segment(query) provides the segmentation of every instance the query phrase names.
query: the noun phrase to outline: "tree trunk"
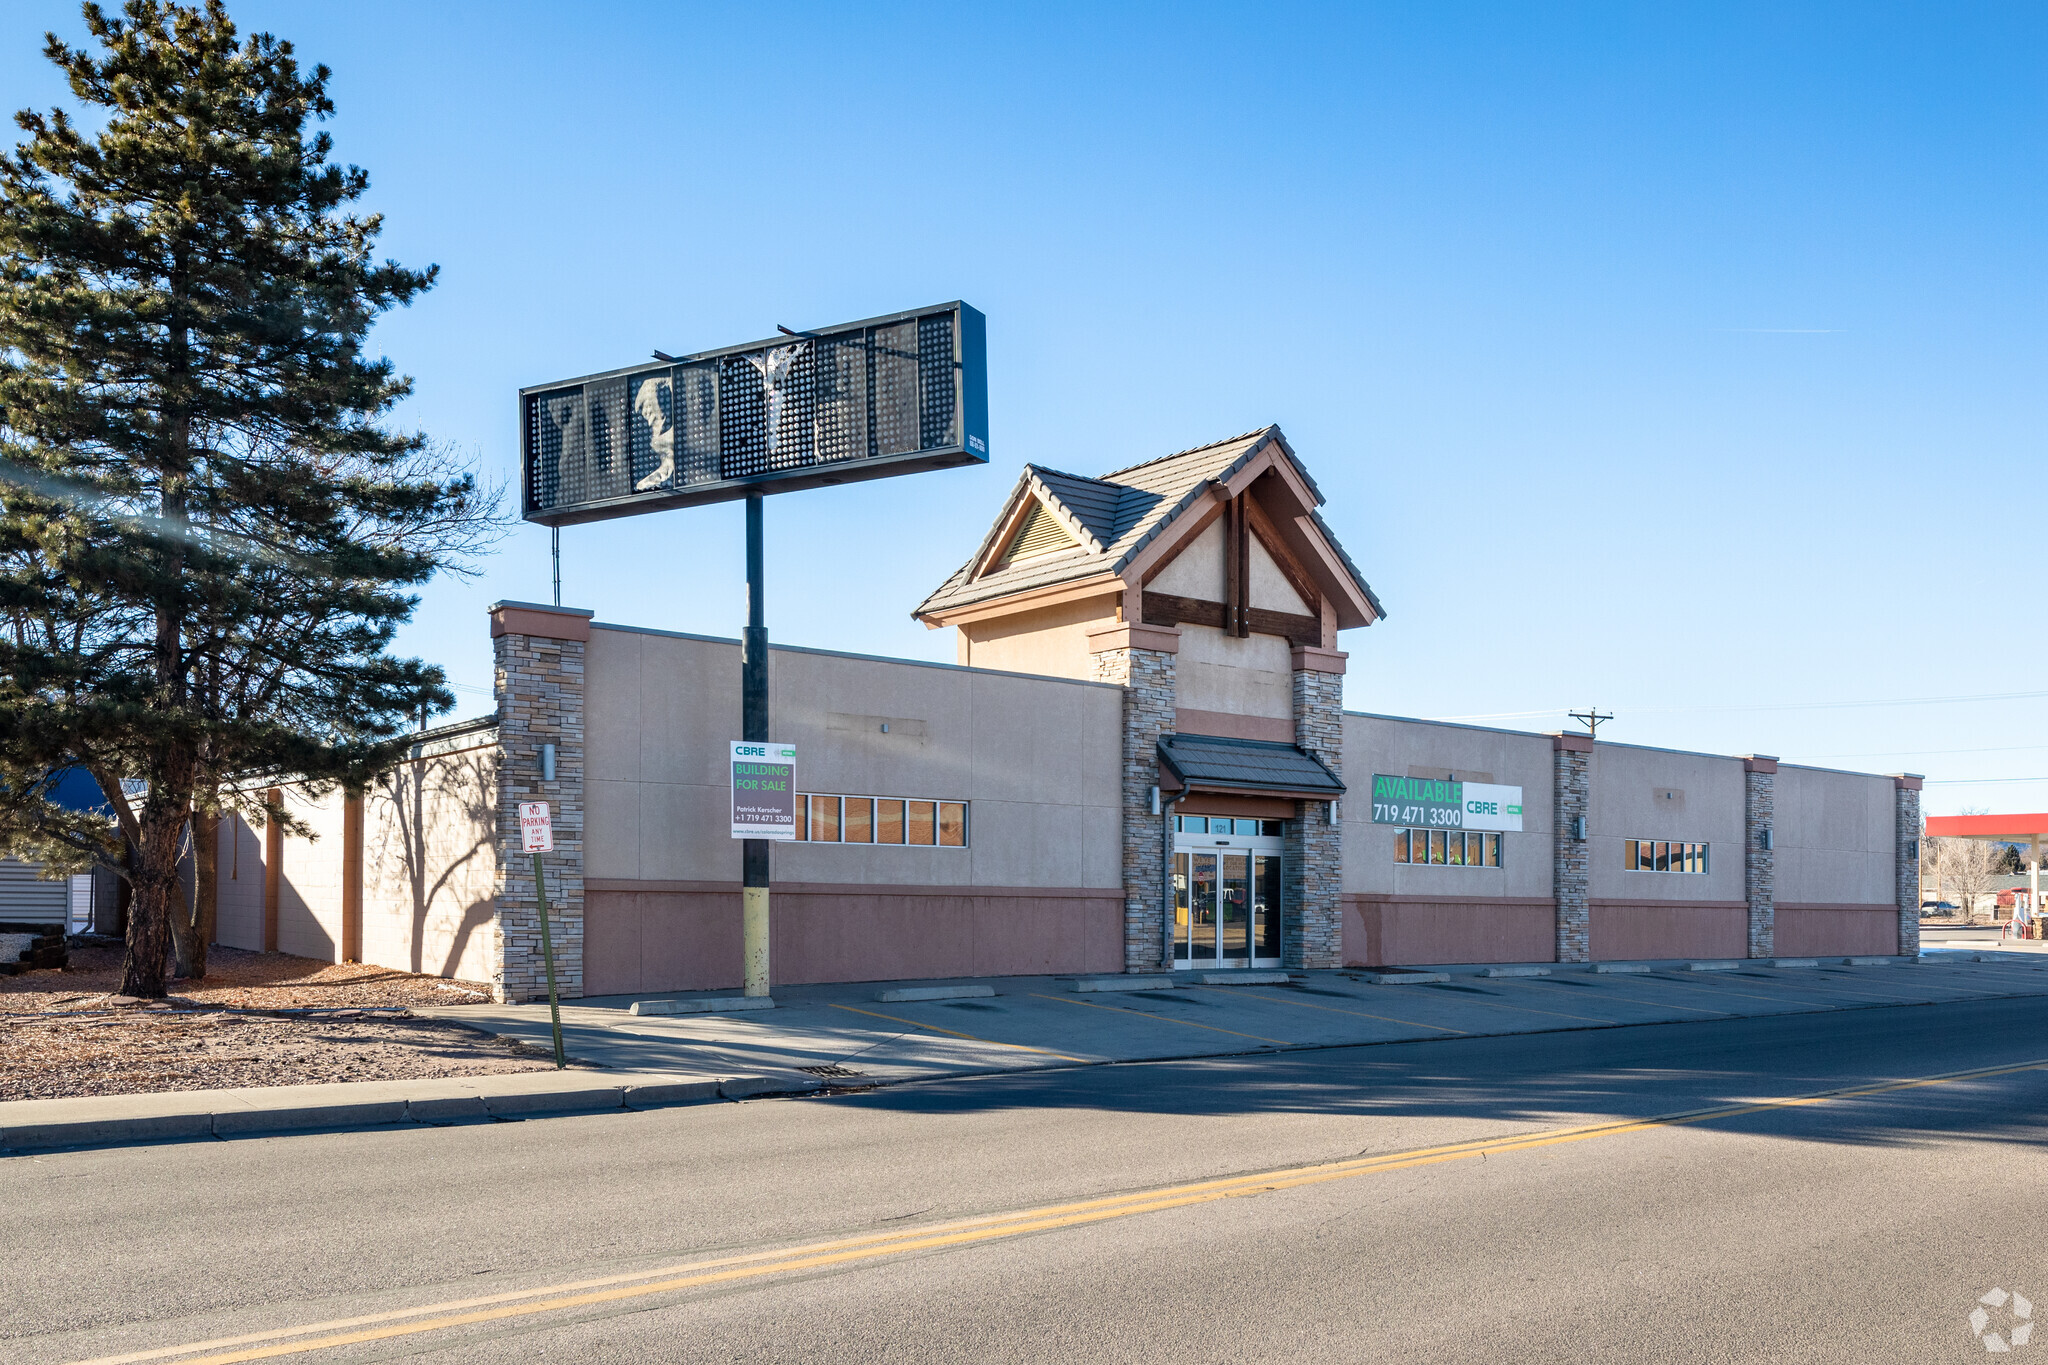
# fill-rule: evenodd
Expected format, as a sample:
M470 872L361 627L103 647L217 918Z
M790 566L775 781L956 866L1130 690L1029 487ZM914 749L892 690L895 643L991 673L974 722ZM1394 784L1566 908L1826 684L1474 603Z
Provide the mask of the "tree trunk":
M219 815L213 813L196 815L193 821L196 849L195 906L193 969L187 974L197 980L206 976L209 945L215 940L217 929L218 893L218 845Z
M171 772L158 774L146 798L139 822L139 843L133 854L134 893L130 910L120 994L153 1000L165 996L165 971L173 918L186 907L178 869L180 848L190 808L192 773L191 755L173 752L167 765Z
M181 840L177 880L178 895L169 924L175 978L190 979L196 977L201 969L199 965L200 951L196 945L196 895L187 894L184 872L184 839ZM194 853L194 889L196 893L196 862L197 842L194 836L192 846ZM195 821L188 824L188 833L196 836Z

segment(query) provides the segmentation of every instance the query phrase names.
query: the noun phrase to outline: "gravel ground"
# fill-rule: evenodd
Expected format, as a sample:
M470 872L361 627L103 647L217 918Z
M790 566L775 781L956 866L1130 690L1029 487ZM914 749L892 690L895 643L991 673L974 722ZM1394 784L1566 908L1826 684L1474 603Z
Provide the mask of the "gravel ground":
M118 944L73 945L70 968L0 979L0 1100L499 1073L551 1068L552 1056L449 1023L413 1018L405 1006L486 1000L484 987L381 968L214 947L204 981L173 981L168 1001L143 1003L117 996L122 950Z

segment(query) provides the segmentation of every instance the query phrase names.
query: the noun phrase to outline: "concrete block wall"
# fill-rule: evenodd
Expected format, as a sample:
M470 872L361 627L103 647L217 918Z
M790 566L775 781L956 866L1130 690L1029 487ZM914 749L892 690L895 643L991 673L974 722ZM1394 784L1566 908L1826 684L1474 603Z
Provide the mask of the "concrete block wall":
M1342 828L1327 803L1298 801L1296 818L1288 824L1283 853L1284 895L1288 903L1283 950L1283 965L1295 969L1335 968L1344 965L1342 893ZM1292 690L1296 745L1320 758L1342 777L1343 756L1342 655L1296 649L1296 662L1315 665L1292 670Z
M1556 931L1555 960L1561 963L1584 963L1591 959L1589 819L1593 742L1588 736L1556 735L1553 759L1553 889Z
M1774 757L1752 756L1744 760L1745 873L1744 884L1747 913L1747 956L1754 959L1775 957L1774 804L1774 786L1778 765Z
M1095 651L1095 679L1124 687L1121 746L1122 850L1125 904L1125 971L1139 973L1171 967L1165 936L1165 869L1167 816L1152 813L1152 793L1159 784L1158 740L1173 730L1176 704L1176 639L1155 640L1169 648L1148 648L1129 640L1125 631L1125 642Z
M1922 834L1921 795L1923 780L1919 775L1903 774L1894 777L1895 799L1894 831L1895 853L1894 888L1898 919L1899 953L1916 957L1920 948L1919 889L1919 857Z
M499 753L495 774L496 858L494 896L497 908L486 959L498 999L513 1002L545 998L547 987L532 856L523 851L518 815L519 803L544 800L550 804L555 850L544 857L558 994L569 999L583 995L585 756L585 658L592 612L505 602L492 605ZM556 745L556 775L551 782L543 776L543 745Z

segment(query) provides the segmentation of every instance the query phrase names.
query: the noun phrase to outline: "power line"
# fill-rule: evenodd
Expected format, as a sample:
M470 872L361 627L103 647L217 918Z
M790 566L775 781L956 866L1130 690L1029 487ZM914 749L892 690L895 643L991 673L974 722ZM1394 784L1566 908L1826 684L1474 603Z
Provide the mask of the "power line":
M1709 713L1736 713L1870 708L1930 704L1947 704L2048 698L2048 689L2010 692L1823 702L1795 702L1716 706L1657 706L1629 708L1632 713L1663 715ZM1429 719L1456 722L1533 718L1551 715L1569 714L1568 705L1533 710L1433 717Z

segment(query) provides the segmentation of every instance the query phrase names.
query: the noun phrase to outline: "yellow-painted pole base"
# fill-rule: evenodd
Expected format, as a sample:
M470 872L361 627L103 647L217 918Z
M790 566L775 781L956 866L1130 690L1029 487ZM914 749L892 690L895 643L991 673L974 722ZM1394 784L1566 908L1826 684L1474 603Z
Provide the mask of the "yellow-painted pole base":
M769 928L769 887L743 887L743 938L744 994L749 997L764 997L770 995Z

